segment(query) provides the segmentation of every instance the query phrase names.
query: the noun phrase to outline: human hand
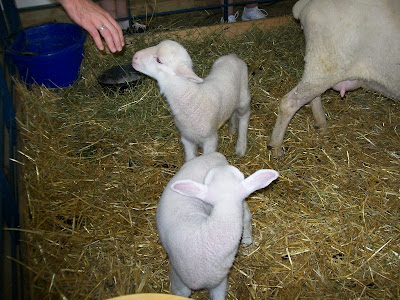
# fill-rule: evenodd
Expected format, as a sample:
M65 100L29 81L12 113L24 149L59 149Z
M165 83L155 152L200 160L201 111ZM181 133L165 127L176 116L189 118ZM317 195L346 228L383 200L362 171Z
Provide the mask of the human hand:
M104 46L102 42L101 36L103 37L110 51L113 53L117 51L121 51L124 44L124 39L121 27L119 25L111 16L111 15L99 6L89 0L57 0L62 5L69 16L74 22L85 29L92 37L99 50L104 50Z

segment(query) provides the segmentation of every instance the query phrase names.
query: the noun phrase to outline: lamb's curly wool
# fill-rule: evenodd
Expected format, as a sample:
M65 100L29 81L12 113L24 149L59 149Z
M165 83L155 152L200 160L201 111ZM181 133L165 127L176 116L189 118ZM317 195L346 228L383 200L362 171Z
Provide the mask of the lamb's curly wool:
M211 299L224 299L227 288L227 277L236 255L240 240L244 244L252 244L251 225L251 214L244 199L254 191L265 187L278 177L278 172L271 170L259 170L245 179L243 174L236 168L230 165L222 154L215 152L210 154L199 156L185 163L179 172L174 176L165 189L158 204L156 218L160 240L170 259L170 276L172 293L187 297L191 295L191 290L206 289L210 291Z
M277 120L268 146L274 149L276 155L282 155L281 147L286 129L294 114L304 105L310 102L317 128L326 128L326 118L322 107L320 95L330 88L340 91L342 98L346 92L361 87L379 92L393 99L400 99L400 0L355 0L351 1L343 0L300 0L293 6L293 16L300 20L305 35L306 45L305 66L303 75L298 85L282 98Z
M181 135L181 140L184 146L186 162L198 155L198 147L202 147L204 154L217 151L218 143L218 129L230 118L230 130L233 134L238 128L238 138L236 146L236 154L244 156L247 146L247 132L250 115L250 94L248 86L248 73L246 64L234 54L223 56L217 59L213 65L210 73L204 80L196 75L192 69L192 60L184 47L178 43L170 40L165 40L157 45L137 52L133 57L133 66L136 70L156 79L159 85L161 93L165 95L173 115L177 127Z

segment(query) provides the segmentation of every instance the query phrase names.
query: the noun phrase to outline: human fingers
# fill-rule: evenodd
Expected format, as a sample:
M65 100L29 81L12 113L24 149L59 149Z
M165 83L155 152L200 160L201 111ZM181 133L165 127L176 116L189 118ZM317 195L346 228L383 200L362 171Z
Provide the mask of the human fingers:
M122 29L118 22L110 16L108 17L108 21L113 25L109 28L113 39L113 41L119 52L120 51L121 51L125 44Z
M112 53L123 50L122 49L122 44L119 38L118 32L117 31L115 27L110 23L109 22L107 26L103 24L99 26L98 30L100 34L103 38L107 45L107 46Z
M99 6L91 1L87 0L58 0L63 6L73 21L84 28L92 37L99 50L104 50L102 36L111 52L121 51L124 44L122 30L119 25L111 16L111 15Z
M122 29L120 25L119 25L117 21L110 16L108 18L111 24L113 24L114 27L113 28L117 30L113 32L112 31L113 38L116 42L117 41L119 40L118 44L121 44L121 51L123 46L124 48L125 42L124 34L122 33Z
M102 39L98 30L94 25L93 27L87 28L86 29L90 35L91 35L95 44L100 51L104 50L104 46L102 40ZM110 50L111 52L111 49Z

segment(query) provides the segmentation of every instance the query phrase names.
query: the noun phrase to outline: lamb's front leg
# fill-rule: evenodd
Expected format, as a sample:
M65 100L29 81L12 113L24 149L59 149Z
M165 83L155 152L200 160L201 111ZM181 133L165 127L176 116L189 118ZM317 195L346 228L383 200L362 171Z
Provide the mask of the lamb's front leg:
M238 122L238 134L235 152L236 152L236 154L240 156L244 156L247 148L247 136L248 128L250 117L250 108L248 107L243 108L243 109L239 108L237 112Z
M248 204L244 200L243 205L243 231L241 240L241 244L245 245L245 246L249 245L253 243L252 233L251 218L251 213Z
M198 148L197 144L194 143L182 136L181 137L181 141L184 147L185 156L185 160L186 162L196 157L198 153Z
M170 272L171 290L172 294L184 297L188 297L190 296L192 291L185 285L172 267L170 267Z
M226 277L219 285L214 288L210 290L210 299L213 300L224 300L227 292L228 284L228 278Z

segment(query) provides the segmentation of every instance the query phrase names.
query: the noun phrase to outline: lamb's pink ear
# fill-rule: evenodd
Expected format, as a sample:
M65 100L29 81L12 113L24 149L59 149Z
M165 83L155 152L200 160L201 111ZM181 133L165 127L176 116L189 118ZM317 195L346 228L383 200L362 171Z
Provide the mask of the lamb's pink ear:
M187 66L185 65L179 65L176 70L176 73L180 76L184 77L194 82L198 83L202 83L204 80L195 74L193 70Z
M192 180L179 180L172 184L171 187L172 190L182 195L199 199L205 201L208 189L206 185L196 182Z
M242 184L244 196L246 197L255 191L259 189L265 188L267 186L273 181L278 178L279 174L277 171L268 169L262 169L264 170L259 170L254 173L242 181L241 186Z

